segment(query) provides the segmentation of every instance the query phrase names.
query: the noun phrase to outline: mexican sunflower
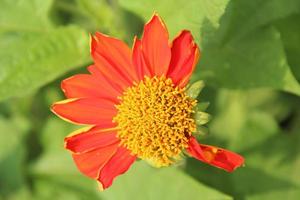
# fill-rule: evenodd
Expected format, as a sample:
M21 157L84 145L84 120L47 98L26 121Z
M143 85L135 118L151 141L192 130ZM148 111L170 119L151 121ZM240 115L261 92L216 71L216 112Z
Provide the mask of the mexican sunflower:
M157 167L167 166L179 160L183 154L187 154L201 161L230 172L243 164L244 159L239 155L224 149L208 145L200 144L193 135L197 128L196 120L194 119L197 101L187 95L187 84L200 56L200 52L189 31L184 30L170 43L167 28L159 16L155 13L150 21L145 25L142 39L135 37L132 50L123 42L117 39L97 32L91 39L91 54L94 64L88 67L89 74L78 74L62 81L61 87L67 99L53 104L52 111L60 117L72 123L89 126L73 133L65 138L65 148L71 151L72 156L79 170L85 175L98 181L102 189L108 188L112 183L115 177L126 172L137 158L147 161Z

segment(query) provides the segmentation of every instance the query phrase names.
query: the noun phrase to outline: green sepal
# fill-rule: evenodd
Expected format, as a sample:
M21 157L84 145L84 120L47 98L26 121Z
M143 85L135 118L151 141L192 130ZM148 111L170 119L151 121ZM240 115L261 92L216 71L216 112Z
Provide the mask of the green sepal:
M207 127L203 126L197 126L196 132L193 133L193 134L196 138L200 137L199 138L201 137L202 138L206 136L207 136L209 131Z
M208 113L200 111L198 111L194 114L194 118L197 125L203 125L207 123L210 119L211 117Z
M206 111L206 110L210 104L209 102L200 102L202 103L198 103L197 106L197 111L203 111L201 112L205 111Z
M204 87L205 85L203 81L201 80L199 81L197 81L190 85L187 90L186 93L188 96L194 99L196 99L197 98Z

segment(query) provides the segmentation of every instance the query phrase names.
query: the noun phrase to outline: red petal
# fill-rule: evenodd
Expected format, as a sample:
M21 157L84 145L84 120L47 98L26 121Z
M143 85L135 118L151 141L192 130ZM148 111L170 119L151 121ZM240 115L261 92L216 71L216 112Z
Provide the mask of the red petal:
M170 67L168 73L168 77L172 78L173 82L177 85L184 87L187 83L198 61L199 57L199 50L197 46L194 41L193 37L189 31L185 30L181 32L179 36L174 39L171 50L172 51L172 55L170 63Z
M63 101L57 102L52 106L51 110L57 115L64 119L73 123L80 124L87 124L113 127L114 125L112 119L116 114L117 112L113 102L105 99L95 98L82 98L80 99L68 99Z
M131 51L129 47L124 43L120 40L113 38L97 32L94 39L92 36L91 49L91 53L96 65L97 65L106 76L110 76L121 77L122 80L130 85L134 80L137 80L137 76L132 64L131 55Z
M142 80L144 77L145 76L151 77L151 75L147 65L146 65L142 50L141 41L136 37L134 38L133 53L132 58L135 69L138 75L139 80Z
M97 97L110 99L116 103L118 103L118 101L116 97L120 95L121 94L104 82L104 83L99 82L102 80L97 79L97 77L87 74L80 74L73 76L62 81L61 86L61 87L65 94L67 98L72 98L93 97Z
M225 170L226 171L230 172L234 171L237 167L240 167L244 162L244 158L241 156L233 152L220 148L208 145L203 145L198 143L196 139L193 136L190 140L188 149L187 150L190 155L199 160L214 166Z
M120 142L119 141L119 140L116 136L116 130L110 129L112 130L103 130L103 127L93 127L89 128L85 128L82 130L77 131L73 133L65 138L65 147L74 153L82 153L86 152L91 151L98 148L102 148L109 145Z
M136 159L136 156L134 156L130 155L130 151L123 147L119 147L117 151L114 155L105 165L102 169L99 176L98 180L101 184L103 190L109 187L112 183L115 177L122 174L126 172Z
M118 143L117 143L101 148L95 149L95 150L79 154L72 154L74 161L81 172L87 176L92 178L97 179L100 171L109 160L114 154L117 151L118 147Z
M168 43L168 38L169 38L167 29L163 22L159 16L155 14L149 22L145 25L142 40L142 48L144 53L145 59L149 69L151 70L152 75L158 75L156 76L166 75L169 65L171 57L171 52L170 47Z

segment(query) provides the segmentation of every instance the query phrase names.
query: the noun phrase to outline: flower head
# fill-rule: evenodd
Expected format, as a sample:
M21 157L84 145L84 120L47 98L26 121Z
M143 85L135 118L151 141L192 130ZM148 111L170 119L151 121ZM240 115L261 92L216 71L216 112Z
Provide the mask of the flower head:
M103 189L109 187L115 177L127 171L133 162L138 158L145 160L158 167L167 166L182 158L183 153L187 153L197 159L230 172L244 163L243 158L237 154L214 146L199 144L193 135L196 130L197 121L194 119L197 101L188 95L186 86L198 60L200 52L189 31L183 30L169 45L167 28L156 13L145 26L143 35L141 40L135 38L132 50L120 40L98 33L91 37L91 54L95 64L88 67L89 74L79 74L64 80L61 85L67 99L56 103L52 107L52 111L62 118L70 122L89 126L73 133L65 138L65 147L72 152L73 158L79 170L84 174L99 181Z

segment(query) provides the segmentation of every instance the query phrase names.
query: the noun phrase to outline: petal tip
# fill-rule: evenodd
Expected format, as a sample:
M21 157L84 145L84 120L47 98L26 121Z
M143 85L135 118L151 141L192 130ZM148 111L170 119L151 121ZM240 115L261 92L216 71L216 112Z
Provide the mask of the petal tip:
M92 55L95 51L97 46L97 41L93 35L90 35L90 52Z
M169 43L169 34L166 26L163 21L158 14L154 13L151 19L145 24L143 33L141 41L142 43L142 49L146 64L150 70L151 74L160 76L162 75L166 75L169 67L171 56L171 51Z
M149 21L148 20L144 27L144 31L145 29L145 28L149 26L154 26L151 24L157 24L161 25L161 27L165 30L167 38L168 36L169 38L169 35L167 27L165 23L158 13L155 11L151 17Z
M98 185L98 187L99 191L103 192L105 188L104 188L102 183L99 181L97 181Z
M60 106L64 106L64 104L70 103L79 100L79 98L70 98L68 99L67 99L53 103L50 107L50 111L63 120L73 124L82 125L82 124L71 120L66 118L66 117L63 116L63 114L64 108Z
M141 42L137 35L135 35L133 39L132 50L132 54L133 52L133 51L136 46L137 45Z

